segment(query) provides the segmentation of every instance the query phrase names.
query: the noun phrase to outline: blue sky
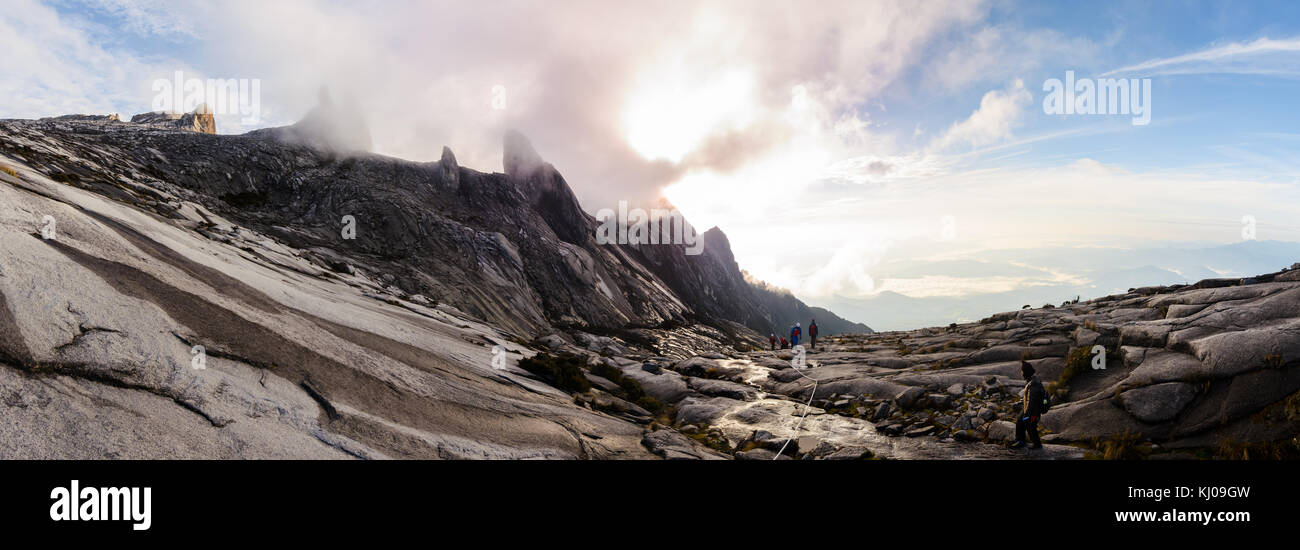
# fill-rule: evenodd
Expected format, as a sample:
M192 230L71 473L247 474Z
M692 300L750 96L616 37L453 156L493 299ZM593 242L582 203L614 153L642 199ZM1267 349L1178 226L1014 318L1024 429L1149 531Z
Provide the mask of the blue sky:
M1300 2L1055 2L669 1L656 5L628 2L332 2L235 0L218 6L153 0L15 0L0 16L0 45L12 54L0 60L0 117L35 117L77 112L142 112L150 109L152 81L184 70L187 77L260 79L262 120L252 124L218 113L219 132L291 123L314 105L320 87L357 102L370 124L376 152L416 160L435 160L447 144L465 167L500 171L502 131L518 128L565 176L588 211L667 199L700 227L718 226L727 233L741 268L819 305L860 304L887 291L918 298L976 296L1088 283L1114 264L1081 268L1069 259L1081 249L1228 245L1245 242L1244 220L1253 220L1255 239L1300 242ZM1047 114L1043 110L1044 81L1064 78L1067 70L1081 77L1151 78L1151 122L1135 127L1128 116ZM1183 264L1158 268L1204 274ZM1206 267L1232 273L1233 265Z

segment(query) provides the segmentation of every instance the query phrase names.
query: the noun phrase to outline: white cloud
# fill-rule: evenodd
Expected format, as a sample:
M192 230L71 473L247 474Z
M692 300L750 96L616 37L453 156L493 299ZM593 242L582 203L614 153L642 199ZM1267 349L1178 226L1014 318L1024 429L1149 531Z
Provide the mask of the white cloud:
M183 10L172 9L173 2L166 0L76 0L65 5L72 9L91 10L117 20L119 24L115 26L114 31L125 31L144 37L181 40L199 37L194 28L194 23Z
M1099 46L1087 38L1069 36L1053 29L1023 29L1004 25L987 26L956 35L946 45L946 52L929 63L926 69L928 80L937 84L946 91L963 91L972 86L1002 83L1035 70L1045 65L1075 67L1088 63L1098 55Z
M1033 103L1033 98L1021 80L1017 80L1005 90L994 90L985 94L981 100L980 105L966 120L955 123L943 134L935 139L931 145L931 150L944 150L960 145L968 146L972 148L990 144L1012 137L1012 130L1020 121L1028 106Z
M150 78L152 64L127 51L102 45L95 41L81 22L63 17L56 10L31 0L13 0L0 13L0 51L6 52L0 58L0 93L5 99L0 108L0 116L28 118L76 113L99 114L118 112L128 115L147 110ZM180 67L178 63L162 62L163 66Z
M1103 76L1138 73L1142 75L1224 73L1300 75L1300 38L1274 39L1265 37L1249 42L1233 42L1185 54L1163 58L1158 58L1106 72Z

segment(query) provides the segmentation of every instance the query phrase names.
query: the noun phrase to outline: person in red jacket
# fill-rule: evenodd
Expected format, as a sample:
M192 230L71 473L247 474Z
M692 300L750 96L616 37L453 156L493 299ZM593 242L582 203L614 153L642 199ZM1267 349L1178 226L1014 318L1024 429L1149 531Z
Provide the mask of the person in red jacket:
M777 338L774 333L770 333L769 335L769 339L771 347L771 350L775 351L777 342Z
M814 318L813 320L812 318L808 332L810 340L810 344L812 349L816 349L816 340L818 333L818 328Z
M785 349L789 347L789 343L785 337L781 337L780 339L781 349Z

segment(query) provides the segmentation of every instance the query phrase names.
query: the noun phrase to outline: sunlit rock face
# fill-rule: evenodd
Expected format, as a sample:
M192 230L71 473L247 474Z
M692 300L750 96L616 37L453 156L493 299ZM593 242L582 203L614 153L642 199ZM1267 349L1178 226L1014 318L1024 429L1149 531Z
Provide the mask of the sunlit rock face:
M205 105L200 105L195 111L188 113L153 112L138 114L132 117L131 123L151 126L156 128L184 130L207 134L217 134L214 115Z

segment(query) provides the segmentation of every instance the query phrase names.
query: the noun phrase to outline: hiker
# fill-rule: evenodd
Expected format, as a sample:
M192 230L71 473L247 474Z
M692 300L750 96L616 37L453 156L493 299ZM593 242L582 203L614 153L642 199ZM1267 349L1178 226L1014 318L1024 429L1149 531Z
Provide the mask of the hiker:
M799 345L799 340L801 333L800 324L797 322L791 330L791 341L792 345L797 346Z
M1037 427L1040 417L1044 413L1046 394L1044 387L1036 377L1034 368L1026 361L1022 360L1021 368L1022 376L1026 381L1022 394L1023 411L1017 416L1016 429L1016 440L1010 447L1014 449L1026 447L1026 432L1028 432L1028 439L1033 443L1028 447L1041 450L1042 446Z
M786 338L782 337L780 339L781 349L785 349L789 347L789 344Z
M810 343L812 349L816 349L816 340L818 333L818 328L814 318L813 320L812 318L809 329Z
M774 333L770 333L769 335L769 339L772 351L776 351L777 338Z

